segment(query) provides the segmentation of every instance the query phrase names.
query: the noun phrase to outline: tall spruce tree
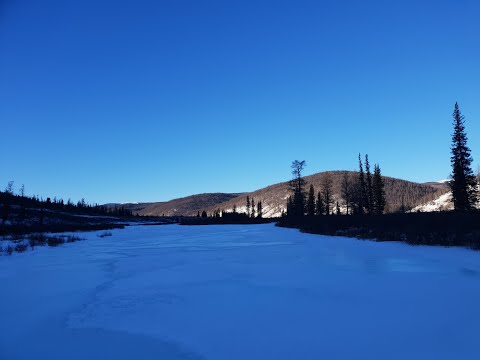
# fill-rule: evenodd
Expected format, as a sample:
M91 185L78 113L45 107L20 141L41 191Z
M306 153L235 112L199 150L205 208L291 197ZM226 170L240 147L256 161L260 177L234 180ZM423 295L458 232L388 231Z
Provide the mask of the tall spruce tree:
M374 201L373 196L373 192L372 175L370 170L370 166L368 156L366 153L365 158L365 170L366 178L365 185L366 189L365 194L365 206L369 214L373 213L373 203Z
M255 213L256 211L254 199L252 196L251 203L251 218L255 218Z
M322 193L319 191L317 194L316 211L316 215L323 215L324 211L324 207Z
M293 193L292 197L292 201L290 205L290 211L287 215L296 216L303 216L305 212L305 193L304 189L305 185L305 181L302 176L302 172L306 165L305 161L294 160L291 165L293 178L289 183L291 189Z
M247 217L250 217L250 209L251 205L249 196L247 194L246 205L246 213Z
M465 130L465 119L459 109L458 103L455 103L453 118L454 132L452 136L451 157L452 172L449 184L452 192L454 207L456 211L468 211L474 208L477 201L477 183L471 165L473 161L470 150L467 145L467 136Z
M332 177L330 173L326 172L327 173L324 173L322 178L321 181L322 192L325 212L325 215L330 215L330 210L332 209L333 211L333 181Z
M289 196L287 199L286 214L290 216L293 215L293 200L292 196Z
M375 214L383 214L385 209L386 203L385 191L384 186L384 182L382 178L380 166L377 164L374 165L373 184L373 197L374 203L373 210Z
M345 171L342 177L341 188L342 197L343 197L345 203L346 209L347 216L350 212L350 208L352 201L352 183L351 181L349 172Z
M257 218L262 218L263 216L263 208L262 203L260 200L257 204Z
M307 214L311 216L315 215L315 192L313 184L311 184L309 190L307 201Z
M366 196L366 185L365 178L361 156L359 152L358 158L359 164L359 168L358 177L355 188L355 200L356 204L355 205L357 214L362 214L364 213L364 209Z

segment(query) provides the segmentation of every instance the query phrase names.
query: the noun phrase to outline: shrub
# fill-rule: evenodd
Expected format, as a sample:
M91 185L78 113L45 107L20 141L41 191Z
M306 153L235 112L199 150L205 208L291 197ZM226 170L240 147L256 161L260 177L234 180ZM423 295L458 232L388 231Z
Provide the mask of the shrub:
M101 238L102 238L110 236L112 236L112 233L107 231L105 232L104 232L100 234L96 235Z
M15 241L23 240L24 238L24 236L19 234L14 234L10 236L10 240Z
M15 247L14 249L15 251L21 253L19 252L23 252L27 250L28 246L26 243L22 242L23 243L18 243Z
M34 245L39 245L41 246L46 244L47 240L47 236L41 233L37 234L32 234L28 237L31 247L33 242Z
M69 235L67 236L65 236L65 240L64 241L68 243L71 243L77 241L86 240L83 238L81 238L77 236Z
M5 253L8 255L12 255L12 254L14 250L14 248L10 245L8 245L5 249Z
M51 236L47 237L47 242L48 246L54 247L62 244L65 243L65 239L63 237L57 236Z

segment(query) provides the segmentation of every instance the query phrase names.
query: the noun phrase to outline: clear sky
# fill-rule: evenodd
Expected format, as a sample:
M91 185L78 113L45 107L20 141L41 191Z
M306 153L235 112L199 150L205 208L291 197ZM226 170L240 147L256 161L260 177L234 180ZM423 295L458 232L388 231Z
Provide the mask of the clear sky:
M358 153L368 153L372 162L379 162L385 175L423 182L448 178L450 170L449 155L452 107L457 100L464 115L475 166L480 157L480 3L475 0L319 1L181 0L134 1L0 0L0 187L14 179L18 188L23 182L27 193L99 202L160 201L195 193L249 191L290 178L291 160L307 160L306 174L335 169L356 169Z

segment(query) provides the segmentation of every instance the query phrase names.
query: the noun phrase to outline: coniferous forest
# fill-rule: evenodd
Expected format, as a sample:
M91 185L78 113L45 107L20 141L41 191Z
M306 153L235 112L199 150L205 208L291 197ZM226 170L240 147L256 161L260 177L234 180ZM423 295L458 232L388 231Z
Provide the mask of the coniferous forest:
M4 191L0 191L1 216L0 227L0 235L19 234L38 232L60 232L76 230L95 230L122 227L123 225L115 224L113 220L119 218L129 218L133 216L131 211L121 206L103 206L96 204L89 204L83 198L75 203L69 199L65 202L62 198L42 198L38 196L29 196L25 195L25 185L21 186L17 193L15 193L14 182L10 181L7 185Z
M398 211L385 214L385 210L389 207L385 192L385 184L388 180L382 176L380 165L375 163L372 171L368 155L358 155L358 170L355 176L344 175L341 185L345 212L340 212L338 203L333 205L331 198L331 180L326 176L316 196L313 184L307 192L302 174L307 162L295 160L292 164L291 196L287 199L287 214L279 221L279 226L297 227L306 232L374 239L378 241L402 241L413 244L453 246L464 246L480 250L480 213L477 209L479 184L478 177L474 175L471 165L473 161L470 149L467 144L465 120L456 102L453 114L453 132L451 146L451 177L448 183L451 190L454 210L447 212L439 212L419 213L406 211L407 198L396 199Z

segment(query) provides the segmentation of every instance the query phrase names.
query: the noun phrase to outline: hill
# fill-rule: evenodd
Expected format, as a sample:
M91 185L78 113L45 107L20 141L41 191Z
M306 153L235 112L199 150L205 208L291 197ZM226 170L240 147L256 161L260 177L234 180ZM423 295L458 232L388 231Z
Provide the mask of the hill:
M242 194L236 193L232 194L228 193L205 193L203 194L198 194L163 202L141 203L132 203L120 204L126 209L130 210L135 214L143 216L186 216L195 215L199 212L211 207L228 201Z
M411 209L417 206L431 201L448 192L448 186L442 183L427 183L423 184L390 177L383 177L385 184L385 188L387 204L386 212L391 213L399 211L402 205L407 209ZM218 204L207 209L207 212L212 212L217 209L228 211L232 211L235 205L238 212L245 212L246 208L246 197L254 198L255 202L261 201L263 206L263 212L265 217L273 217L280 216L282 211L286 211L286 202L291 193L287 182L272 185L247 194L247 193L221 204ZM345 212L344 203L341 194L341 183L345 174L353 178L358 174L351 171L329 171L311 175L304 178L307 184L306 190L312 183L317 193L321 188L322 179L327 172L331 175L333 182L333 186L334 200L339 202L342 211Z
M205 210L210 214L217 210L232 212L235 205L237 212L246 212L246 196L254 199L255 203L260 200L263 206L263 213L265 217L278 217L286 210L286 202L291 193L287 182L282 182L248 193L239 194L221 193L209 193L190 196L165 202L125 204L121 205L135 214L150 216L194 216ZM447 185L442 183L428 183L422 184L384 176L387 204L386 212L390 213L398 211L403 205L407 210L436 199L448 191ZM350 171L328 171L333 179L333 187L334 199L339 202L342 211L344 211L344 202L341 196L341 182L343 177L347 175L353 178L357 173ZM304 177L308 188L312 183L316 191L321 190L321 182L327 171Z

